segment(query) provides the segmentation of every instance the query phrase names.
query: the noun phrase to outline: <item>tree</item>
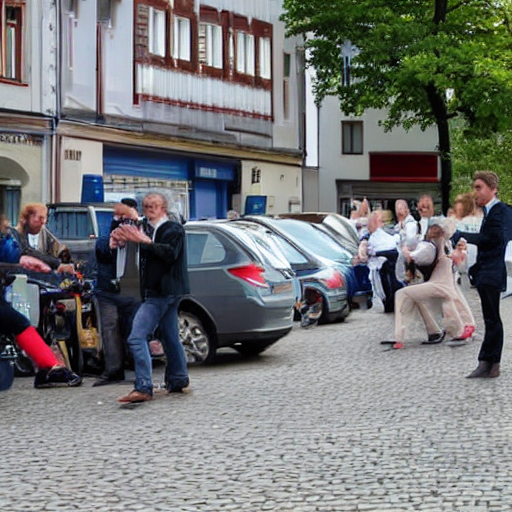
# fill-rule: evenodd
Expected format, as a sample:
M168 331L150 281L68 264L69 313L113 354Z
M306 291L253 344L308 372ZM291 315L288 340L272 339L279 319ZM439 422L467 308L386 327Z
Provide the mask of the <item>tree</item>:
M368 108L387 109L388 115L382 122L386 130L402 125L406 130L417 124L423 129L436 124L441 165L442 206L445 213L450 200L451 171L450 120L461 116L474 134L503 131L512 126L512 45L511 0L344 0L283 0L284 13L282 19L286 25L288 35L302 35L306 42L307 65L314 67L316 73L315 92L318 103L327 95L338 95L344 114L360 115ZM343 79L343 65L342 46L348 39L358 50L352 59L350 83Z
M500 176L499 196L502 201L512 204L512 131L507 131L500 133L491 133L486 136L474 137L460 122L454 122L451 127L453 172L452 189L452 198L461 193L468 192L472 187L474 170L493 170Z

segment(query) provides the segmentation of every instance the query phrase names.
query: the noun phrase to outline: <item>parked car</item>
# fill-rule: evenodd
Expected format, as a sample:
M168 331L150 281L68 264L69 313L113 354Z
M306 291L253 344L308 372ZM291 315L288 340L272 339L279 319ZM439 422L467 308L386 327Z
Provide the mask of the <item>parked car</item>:
M356 231L354 227L348 219L341 215L336 213L316 212L303 212L301 213L285 213L277 215L280 218L289 218L306 221L320 226L324 231L332 233L335 237L339 239L344 248L352 254L356 255L359 243L359 239Z
M318 313L320 323L324 323L344 320L350 312L346 282L338 264L324 258L318 257L298 243L281 232L276 225L283 221L268 219L268 223L262 220L267 218L259 217L261 223L251 218L246 217L228 222L239 229L244 229L251 233L259 233L260 236L272 239L272 243L277 244L299 278L302 286L302 300L308 301L310 297L321 297L321 304Z
M293 320L293 309L297 299L297 287L295 275L287 261L278 253L274 253L254 239L225 223L200 221L186 223L187 251L191 295L181 301L179 309L180 333L189 363L208 363L214 360L217 348L231 347L245 355L257 355L291 331Z
M350 275L347 279L349 284L349 293L352 307L360 307L371 308L373 304L373 292L367 265L353 265L352 261L357 251L359 241L357 234L349 220L339 214L327 213L291 213L289 214L280 214L277 218L293 218L311 223L316 228L328 235L340 248L344 255L349 254L351 262L346 264L351 268ZM342 261L346 261L345 256Z
M47 227L70 251L74 261L86 261L92 264L94 257L94 251L97 238L101 235L108 235L113 215L114 203L53 203L48 205L48 216Z

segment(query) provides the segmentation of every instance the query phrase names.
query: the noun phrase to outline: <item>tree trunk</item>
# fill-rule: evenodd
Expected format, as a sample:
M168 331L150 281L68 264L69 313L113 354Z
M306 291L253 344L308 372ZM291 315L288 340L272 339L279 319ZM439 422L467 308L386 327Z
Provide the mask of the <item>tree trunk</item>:
M437 121L438 135L439 149L441 165L441 188L442 212L446 216L450 203L451 182L452 176L452 169L449 126L447 119Z
M443 214L446 215L450 204L451 173L451 158L450 137L447 108L444 96L438 92L433 84L429 84L426 88L427 96L436 120L436 124L438 129L438 147L441 163L441 187L442 209Z

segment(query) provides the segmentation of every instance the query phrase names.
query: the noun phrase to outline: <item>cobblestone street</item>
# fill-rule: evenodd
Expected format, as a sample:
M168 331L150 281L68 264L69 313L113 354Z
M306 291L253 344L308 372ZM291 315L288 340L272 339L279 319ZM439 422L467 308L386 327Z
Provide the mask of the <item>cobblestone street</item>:
M0 512L59 511L101 512L168 511L212 512L220 510L247 511L341 512L347 511L426 511L475 512L512 510L512 343L512 297L501 301L506 337L501 378L468 380L464 378L475 366L482 333L482 320L474 292L471 301L479 325L475 341L463 347L409 343L404 350L387 350L377 342L393 335L393 316L381 313L379 308L354 312L345 323L302 329L298 328L258 358L245 359L234 353L223 353L215 366L191 368L193 394L163 397L130 410L119 408L115 398L130 390L130 384L92 388L93 379L87 379L79 389L33 390L32 379L17 379L10 391L0 394L0 476ZM158 382L164 373L161 366L153 372Z

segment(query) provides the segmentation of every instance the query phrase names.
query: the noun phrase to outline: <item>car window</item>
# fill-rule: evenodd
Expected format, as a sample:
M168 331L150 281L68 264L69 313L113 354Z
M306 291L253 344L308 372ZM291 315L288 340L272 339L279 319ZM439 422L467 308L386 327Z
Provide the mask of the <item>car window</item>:
M290 263L282 251L273 234L257 225L249 225L234 223L229 225L229 229L249 248L264 262L274 268L280 269L285 268L290 268Z
M289 236L297 240L303 248L310 251L315 254L319 255L332 260L350 263L351 259L350 254L339 245L329 236L310 224L306 222L282 219L277 225L279 229Z
M59 239L78 240L86 238L95 233L94 232L91 219L87 211L68 211L50 210L49 212L47 226L50 231Z
M226 257L226 251L222 243L216 236L211 233L197 233L187 232L187 251L188 263L190 266L216 263L220 263L224 261Z

